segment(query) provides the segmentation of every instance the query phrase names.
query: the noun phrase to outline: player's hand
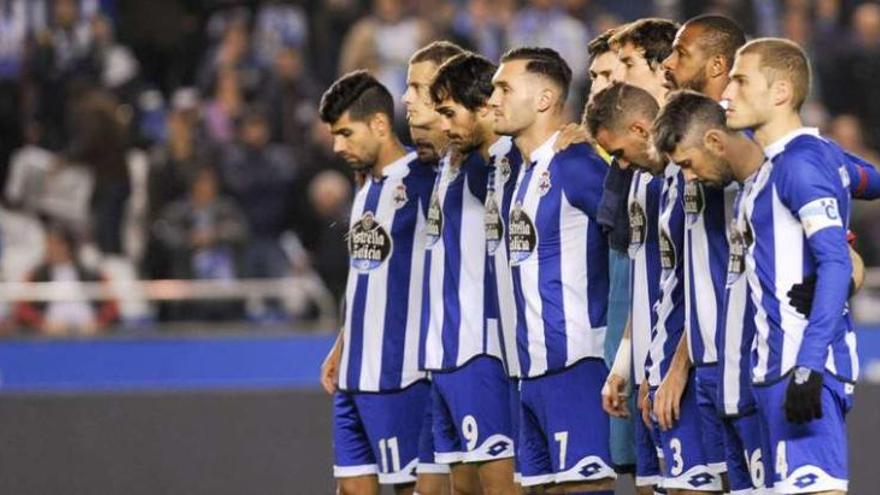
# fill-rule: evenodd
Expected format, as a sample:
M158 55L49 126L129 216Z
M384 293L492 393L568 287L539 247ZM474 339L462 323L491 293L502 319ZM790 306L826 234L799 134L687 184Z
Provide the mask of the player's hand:
M644 380L640 385L638 395L637 406L641 412L641 416L644 423L648 429L652 429L651 412L651 401L649 395L649 389L647 380Z
M574 144L588 142L590 137L588 132L584 126L573 123L569 123L560 128L560 133L553 147L554 151L558 152L563 150Z
M787 388L784 406L787 420L796 424L803 424L822 417L822 411L821 394L823 386L823 374L802 366L798 366L793 371Z
M654 395L653 412L662 430L670 430L680 418L680 405L683 394L687 384L687 380L689 371L687 367L671 366Z
M327 393L331 395L335 393L337 389L338 380L339 364L341 353L341 339L338 339L325 358L321 366L320 377L320 381L322 386Z
M612 373L608 377L602 389L602 401L603 409L610 415L615 417L624 418L630 417L626 399L629 395L629 384L628 380L616 374Z
M812 275L803 279L802 283L794 284L787 293L791 305L801 314L805 317L809 317L812 309L816 286L816 276ZM848 297L852 297L855 291L855 281L851 279L850 284Z

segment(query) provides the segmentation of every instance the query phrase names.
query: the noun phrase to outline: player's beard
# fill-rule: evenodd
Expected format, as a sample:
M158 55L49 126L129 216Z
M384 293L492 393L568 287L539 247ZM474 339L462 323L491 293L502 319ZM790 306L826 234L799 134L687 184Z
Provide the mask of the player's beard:
M705 87L707 83L707 77L703 71L699 71L694 77L677 85L677 89L688 90L697 91L695 92L704 93L705 91Z
M439 154L437 149L433 143L425 139L419 139L414 141L415 146L418 159L423 162L428 163L434 163L439 161Z

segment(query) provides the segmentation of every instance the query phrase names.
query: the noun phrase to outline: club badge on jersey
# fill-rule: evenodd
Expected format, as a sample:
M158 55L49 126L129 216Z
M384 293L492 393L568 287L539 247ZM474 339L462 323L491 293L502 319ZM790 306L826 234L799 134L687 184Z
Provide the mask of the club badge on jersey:
M376 222L373 212L367 210L358 221L351 228L348 238L348 244L352 268L360 272L367 272L377 268L390 256L392 249L392 240L383 226Z

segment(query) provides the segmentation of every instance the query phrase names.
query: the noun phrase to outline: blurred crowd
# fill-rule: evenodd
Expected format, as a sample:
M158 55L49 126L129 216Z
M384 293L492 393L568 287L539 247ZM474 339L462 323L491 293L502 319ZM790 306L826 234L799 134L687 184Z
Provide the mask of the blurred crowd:
M577 88L570 104L573 119L579 114L588 83L586 45L595 35L629 20L652 15L680 20L709 11L732 16L753 36L783 36L799 42L811 55L816 84L804 113L808 124L818 126L848 149L880 164L880 3L849 0L326 0L319 2L300 0L0 0L0 189L3 193L1 275L5 281L174 279L223 280L297 277L314 281L337 299L344 289L347 266L345 236L353 183L345 164L332 154L332 138L316 116L321 91L338 75L357 68L368 68L399 98L405 87L407 58L417 49L433 39L449 39L495 60L510 46L538 45L556 48L572 67ZM53 334L73 328L92 333L120 322L188 319L286 321L315 315L309 302L290 304L269 298L252 304L218 302L148 305L146 301L38 303L24 301L7 309L6 324ZM868 265L880 265L880 226L869 202L854 213L853 223L861 238L859 248Z

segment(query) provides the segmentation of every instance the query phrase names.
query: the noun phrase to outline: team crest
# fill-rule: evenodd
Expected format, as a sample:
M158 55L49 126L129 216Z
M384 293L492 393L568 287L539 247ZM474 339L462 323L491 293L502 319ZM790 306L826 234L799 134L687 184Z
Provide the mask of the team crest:
M550 172L546 169L541 175L539 179L538 188L539 194L542 196L548 193L552 185L550 177Z
M395 189L393 195L393 201L395 209L398 209L402 207L407 203L408 199L406 187L404 184L398 184Z
M392 245L391 238L385 230L376 220L371 211L366 211L358 222L353 225L348 236L348 243L351 265L356 271L366 272L379 267L390 256Z
M494 254L498 247L503 236L504 228L500 215L498 205L496 201L494 192L488 192L485 205L484 220L487 253L490 255Z
M537 245L537 234L533 223L526 212L522 210L521 203L517 202L511 210L508 228L508 233L510 260L510 265L518 265L530 257Z
M849 173L848 173L845 165L841 165L838 170L842 183L844 189L849 189L851 183L851 179Z

